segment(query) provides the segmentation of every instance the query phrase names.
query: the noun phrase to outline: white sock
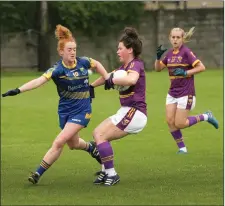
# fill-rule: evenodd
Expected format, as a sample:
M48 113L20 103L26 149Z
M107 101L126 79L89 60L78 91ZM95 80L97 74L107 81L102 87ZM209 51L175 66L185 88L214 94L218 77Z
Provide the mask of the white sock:
M102 166L102 171L105 172L105 168L103 163Z
M204 120L205 121L209 120L208 119L208 115L207 114L203 114Z
M185 147L183 147L179 149L179 150L185 151L183 152L187 152L187 148Z
M105 169L107 175L110 176L115 176L117 174L114 168L109 168L111 169Z

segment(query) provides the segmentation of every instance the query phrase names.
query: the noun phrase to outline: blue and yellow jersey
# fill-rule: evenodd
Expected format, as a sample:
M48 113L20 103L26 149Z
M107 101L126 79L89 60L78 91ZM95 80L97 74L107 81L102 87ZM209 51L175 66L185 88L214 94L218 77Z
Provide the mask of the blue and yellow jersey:
M93 67L93 61L91 58L83 57L76 57L76 60L73 66L67 67L61 59L51 68L46 71L43 75L48 79L52 79L57 87L58 94L60 98L59 102L58 111L59 114L76 114L82 112L87 112L91 113L91 108L89 90L89 84L88 69Z

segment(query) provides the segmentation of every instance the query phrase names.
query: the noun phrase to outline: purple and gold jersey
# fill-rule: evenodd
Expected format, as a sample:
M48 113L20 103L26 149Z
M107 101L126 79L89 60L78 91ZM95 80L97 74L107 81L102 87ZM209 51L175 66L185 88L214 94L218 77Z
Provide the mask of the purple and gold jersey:
M58 94L60 98L59 100L58 113L62 115L67 114L77 114L83 112L91 113L91 109L89 89L89 84L88 69L93 67L92 60L91 58L83 57L77 57L74 65L70 67L67 67L62 60L59 60L55 66L47 70L43 75L48 79L52 79L56 85Z
M188 70L192 69L200 60L196 57L190 49L183 45L182 45L179 50L175 52L173 49L170 49L164 58L160 63L164 65L164 66L168 68L169 76L171 81L171 85L169 90L169 94L173 97L177 98L182 97L187 95L191 95L195 96L194 76L193 75L184 77L185 76L173 76L172 72L177 68L181 68L187 71Z
M122 65L119 69L116 70L124 70L128 72L129 74L129 71L133 71L137 72L140 75L138 80L136 84L132 86L131 86L125 91L119 92L120 96L120 100L121 106L124 106L133 107L144 113L146 116L147 114L147 109L145 91L146 93L146 87L145 76L144 65L143 61L142 61L138 59L133 59L128 65L125 69Z

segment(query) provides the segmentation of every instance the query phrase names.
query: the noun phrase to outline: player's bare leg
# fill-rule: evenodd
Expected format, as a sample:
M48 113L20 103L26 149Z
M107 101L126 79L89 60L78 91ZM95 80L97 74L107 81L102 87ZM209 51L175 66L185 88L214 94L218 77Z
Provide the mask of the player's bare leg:
M77 124L71 123L67 123L64 128L59 134L54 141L51 148L48 151L45 155L40 165L37 169L35 173L33 173L29 176L28 180L34 184L36 184L39 180L39 179L43 174L59 157L63 149L63 147L68 140L70 139L84 127L82 126Z
M97 149L96 144L94 141L87 142L85 141L81 138L80 138L79 134L75 134L77 135L73 135L75 136L73 137L68 141L67 142L68 147L72 150L74 149L79 150L83 150L88 152L92 157L96 159L96 162L97 160L100 165L101 163L101 159L99 153Z

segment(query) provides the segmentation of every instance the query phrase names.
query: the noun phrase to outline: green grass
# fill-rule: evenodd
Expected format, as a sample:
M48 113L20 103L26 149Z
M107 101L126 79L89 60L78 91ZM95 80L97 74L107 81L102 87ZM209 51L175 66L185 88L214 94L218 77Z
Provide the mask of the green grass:
M147 73L147 88L148 122L147 126L140 134L127 137L121 140L112 142L115 155L115 167L121 178L121 182L114 187L106 188L102 186L95 186L91 183L94 179L93 173L99 169L99 165L86 153L82 151L71 151L65 146L62 156L44 175L38 185L32 185L27 182L29 171L34 171L59 131L57 111L58 98L53 81L36 90L13 97L1 99L1 152L2 157L1 166L1 197L2 205L139 205L223 205L223 199L223 70L208 70L196 77L197 104L193 114L199 114L209 109L213 111L220 123L219 131L204 121L190 128L183 130L184 139L189 151L188 155L176 155L177 147L168 130L165 118L165 99L169 85L167 72L157 73ZM106 91L101 87L96 89L96 98L93 103L93 117L88 127L81 132L81 136L86 140L92 139L92 131L102 120L115 113L119 107L118 94L114 91ZM33 78L37 77L41 73L2 73L1 90L3 92L20 85ZM92 75L91 80L95 79L97 75Z

